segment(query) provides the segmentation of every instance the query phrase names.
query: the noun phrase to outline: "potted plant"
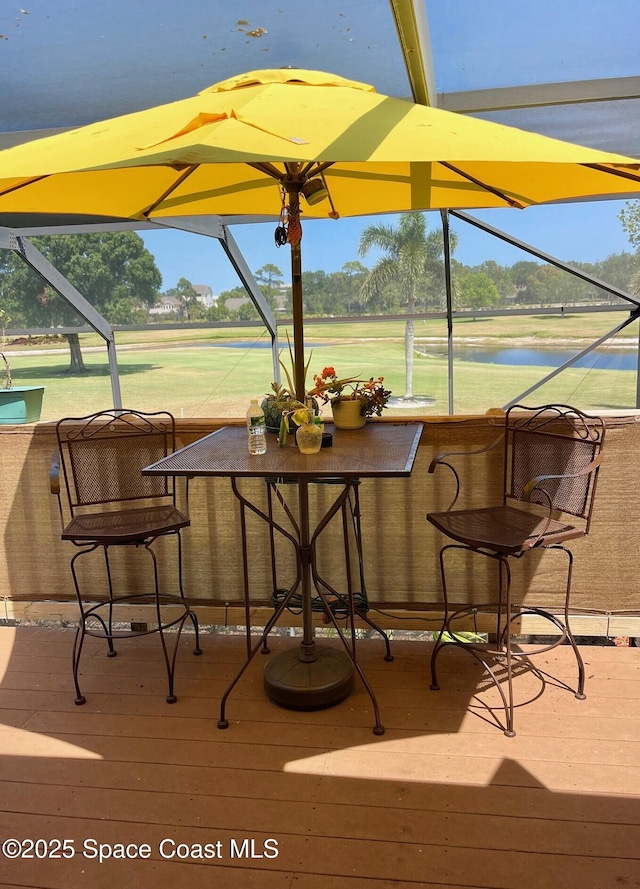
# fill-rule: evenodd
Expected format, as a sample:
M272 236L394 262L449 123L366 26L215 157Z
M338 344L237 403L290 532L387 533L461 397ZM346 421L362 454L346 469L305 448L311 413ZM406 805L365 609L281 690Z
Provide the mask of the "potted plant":
M280 434L283 415L287 414L297 424L295 412L306 406L297 400L294 394L295 390L292 380L292 374L282 360L282 351L278 359L286 378L287 385L285 386L275 381L271 385L272 392L266 395L261 404L265 417L267 431ZM293 354L291 344L288 339L289 354L292 370L294 365ZM305 367L305 381L311 357L311 353ZM314 411L318 409L318 404L315 400L310 404Z
M325 403L330 401L335 427L349 429L361 428L366 422L367 418L376 415L380 417L392 392L384 387L384 377L361 379L353 377L340 379L332 366L324 368L320 375L314 375L315 387L310 394L321 398Z
M279 433L282 418L284 414L292 410L295 400L288 388L275 381L271 385L272 392L266 395L260 404L265 415L266 427L267 431L275 433Z
M10 363L6 355L6 329L11 320L4 309L0 309L0 356L2 363L0 370L2 376L0 380L0 424L20 424L36 422L40 419L44 387L13 387Z

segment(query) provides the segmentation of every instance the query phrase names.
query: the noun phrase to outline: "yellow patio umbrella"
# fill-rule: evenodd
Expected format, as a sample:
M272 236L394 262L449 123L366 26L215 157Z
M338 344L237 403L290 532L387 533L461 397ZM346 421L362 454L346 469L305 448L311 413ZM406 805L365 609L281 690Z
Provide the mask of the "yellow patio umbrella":
M115 218L149 220L188 215L283 215L279 236L291 244L297 397L304 393L301 273L300 218L349 216L448 208L522 207L551 201L640 196L640 163L633 159L378 94L372 86L318 71L279 69L249 72L207 88L194 97L108 120L0 152L0 225L17 225L31 217Z

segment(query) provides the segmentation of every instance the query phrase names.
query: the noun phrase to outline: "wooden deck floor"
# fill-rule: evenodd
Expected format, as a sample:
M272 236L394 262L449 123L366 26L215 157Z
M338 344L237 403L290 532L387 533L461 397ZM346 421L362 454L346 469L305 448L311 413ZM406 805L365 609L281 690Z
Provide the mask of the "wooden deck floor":
M1 886L120 888L139 886L237 889L413 889L417 886L549 889L615 889L640 886L640 649L607 647L583 648L588 678L586 702L549 683L541 696L539 683L530 673L518 677L519 697L534 699L517 711L517 737L509 740L488 720L486 709L468 709L480 675L472 657L449 651L442 658L441 692L428 691L426 643L396 642L394 663L384 663L379 641L361 643L362 663L379 698L386 735L374 737L370 702L360 685L346 702L327 710L305 714L282 709L265 700L259 656L229 700L229 730L215 728L220 696L243 657L243 638L205 635L203 657L193 658L186 643L179 653L176 705L167 706L157 638L121 644L118 658L106 659L103 648L92 643L82 666L86 706L75 707L70 672L71 630L0 628L0 838L70 840L56 858L38 859L48 848L41 842L28 858L10 860L11 843L0 858ZM119 851L117 844L149 844L149 857L99 861L92 856L99 842ZM550 670L571 681L573 674L570 651L563 647L546 656ZM195 854L208 842L217 857L200 861Z

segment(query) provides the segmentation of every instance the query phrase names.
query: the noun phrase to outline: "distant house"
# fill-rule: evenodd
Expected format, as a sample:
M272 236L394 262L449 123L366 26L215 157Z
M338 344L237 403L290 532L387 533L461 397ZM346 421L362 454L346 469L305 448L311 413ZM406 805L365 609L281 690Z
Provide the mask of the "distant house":
M173 314L179 314L180 310L180 300L174 297L163 295L162 294L161 301L149 310L149 315L162 316Z
M278 287L278 292L274 296L274 311L282 313L286 311L287 305L291 292L291 284L281 283Z
M180 315L181 311L181 302L178 298L164 294L162 294L159 301L154 307L149 310L149 314L157 316ZM216 305L218 300L217 296L213 294L212 288L209 285L197 284L192 286L196 294L196 298L206 309Z
M233 297L226 300L225 304L226 308L230 311L235 311L241 307L252 302L249 297Z
M217 295L214 295L212 289L209 285L197 284L192 285L198 300L205 308L210 308L216 305L218 300Z
M274 302L273 311L281 313L286 311L287 303L291 289L291 285L285 284L279 284L277 290L273 289L273 298ZM252 302L248 296L246 297L233 297L226 300L225 305L229 311L236 311L241 307Z

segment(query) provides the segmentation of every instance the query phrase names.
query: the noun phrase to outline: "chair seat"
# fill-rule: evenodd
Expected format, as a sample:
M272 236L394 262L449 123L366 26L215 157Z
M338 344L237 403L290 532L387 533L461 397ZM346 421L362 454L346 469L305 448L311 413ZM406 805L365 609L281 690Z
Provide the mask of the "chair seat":
M168 504L134 509L78 515L65 527L61 538L65 540L110 543L118 543L142 541L189 526L190 519L173 506Z
M479 509L459 510L428 514L427 519L447 536L473 548L485 549L506 554L514 554L529 550L535 545L549 544L584 536L583 530L556 520L552 520L542 538L536 544L536 539L547 525L547 519L526 511L507 506L499 506Z

